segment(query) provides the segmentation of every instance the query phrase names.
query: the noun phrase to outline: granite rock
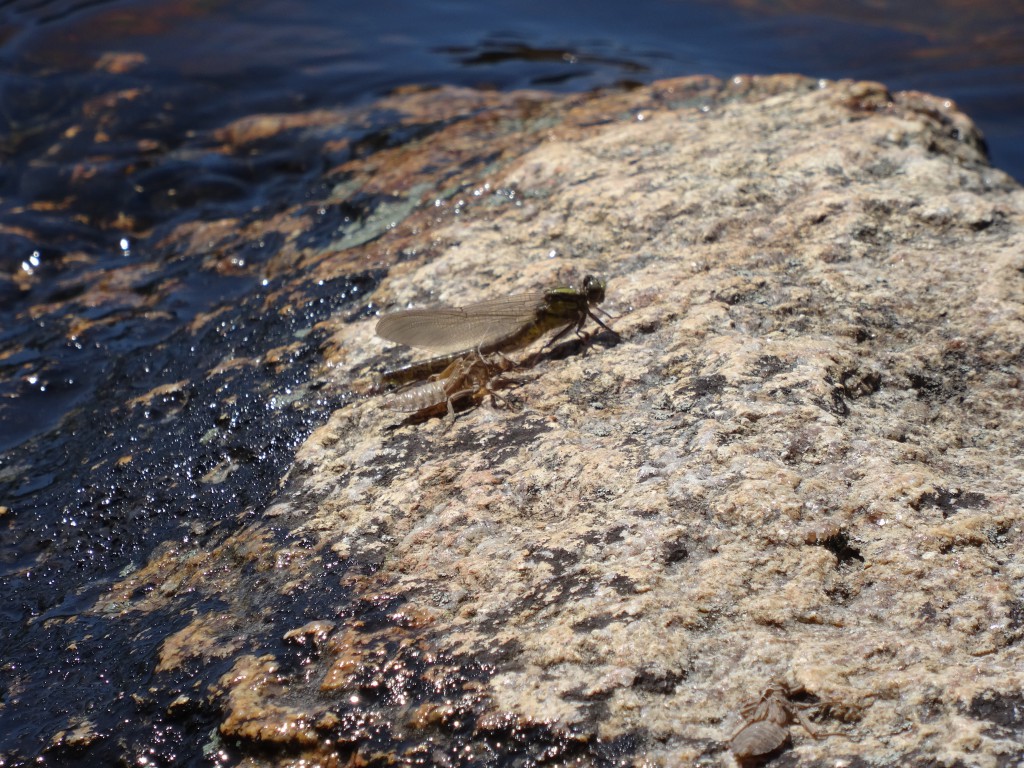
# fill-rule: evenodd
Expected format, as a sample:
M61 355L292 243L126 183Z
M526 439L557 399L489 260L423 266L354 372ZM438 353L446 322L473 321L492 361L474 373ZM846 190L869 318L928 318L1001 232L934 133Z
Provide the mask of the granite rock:
M605 276L615 331L564 340L542 352L514 391L520 411L480 403L446 419L404 420L367 393L337 412L301 447L277 499L211 550L168 547L113 588L93 609L107 615L151 610L187 591L217 605L163 642L153 665L228 664L217 685L193 693L223 711L218 734L255 764L496 764L516 759L579 764L726 764L741 705L778 678L802 689L823 736L813 740L797 727L779 762L791 765L1007 765L1024 751L1024 474L1022 468L1024 349L1024 190L987 162L978 129L950 101L875 84L781 76L666 81L625 93L555 96L415 92L389 97L397 110L459 109L462 121L346 171L350 182L337 193L390 195L381 232L275 265L328 277L358 265L390 266L373 304L384 311L413 304L461 303ZM321 378L329 387L366 393L377 369L415 356L375 337L373 316L332 318ZM254 628L300 595L320 609L266 643ZM254 122L225 132L237 143L274 128Z

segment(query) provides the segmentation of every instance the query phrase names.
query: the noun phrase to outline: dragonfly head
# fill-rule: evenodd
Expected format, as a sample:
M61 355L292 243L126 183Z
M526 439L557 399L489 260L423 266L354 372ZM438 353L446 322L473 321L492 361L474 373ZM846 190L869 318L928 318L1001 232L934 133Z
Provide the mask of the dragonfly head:
M589 305L594 305L602 303L605 299L606 285L605 281L592 275L588 275L583 279L582 291L585 295Z

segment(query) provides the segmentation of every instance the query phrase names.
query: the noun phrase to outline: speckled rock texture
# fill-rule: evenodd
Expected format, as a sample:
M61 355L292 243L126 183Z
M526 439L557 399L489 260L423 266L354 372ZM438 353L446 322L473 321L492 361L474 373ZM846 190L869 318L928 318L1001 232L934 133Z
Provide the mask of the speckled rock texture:
M772 765L1017 765L1024 751L1024 190L987 162L974 124L948 101L868 83L816 81L795 77L671 80L627 93L563 98L533 94L496 96L492 111L463 91L392 96L396 110L448 103L472 116L356 168L339 194L390 195L384 234L280 266L330 277L357 264L393 265L372 300L379 311L437 302L459 304L604 276L618 341L606 332L563 341L541 354L513 391L521 410L478 404L446 419L404 420L369 393L337 411L300 449L279 494L213 551L172 543L112 588L93 609L106 615L145 612L188 592L210 608L161 643L154 671L223 665L217 685L182 689L177 709L218 707L220 725L205 749L240 749L246 765L728 765L741 707L778 679L798 689L820 739L795 726ZM368 393L375 370L417 357L375 337L371 312L332 318L322 374L323 385ZM306 615L268 644L257 629L302 594ZM446 193L423 192L424 168L443 176Z

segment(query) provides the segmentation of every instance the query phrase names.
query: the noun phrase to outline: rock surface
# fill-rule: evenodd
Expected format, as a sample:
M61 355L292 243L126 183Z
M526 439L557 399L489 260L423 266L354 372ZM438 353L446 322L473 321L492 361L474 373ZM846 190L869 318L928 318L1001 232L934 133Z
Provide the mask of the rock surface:
M670 765L727 763L740 707L777 678L802 689L823 737L814 740L796 726L778 765L1009 765L1024 752L1024 408L1024 190L986 162L977 130L953 104L919 93L888 93L881 85L775 77L668 81L621 94L568 97L419 92L391 97L397 111L452 110L452 127L336 170L348 178L335 194L385 197L369 235L275 264L271 271L306 270L327 280L353 268L393 265L373 300L382 310L437 301L458 304L605 275L618 342L607 332L549 349L514 391L524 408L470 407L455 420L401 421L370 394L341 409L303 445L277 499L212 549L170 544L109 591L91 610L107 618L158 610L186 594L205 610L160 643L153 670L223 669L217 684L181 688L175 712L215 706L220 728L204 750L237 749L249 764L602 764ZM373 370L413 356L374 337L374 317L336 317L324 355L325 386L366 392ZM300 602L304 609L268 643L262 627ZM265 130L255 123L224 131L238 143Z

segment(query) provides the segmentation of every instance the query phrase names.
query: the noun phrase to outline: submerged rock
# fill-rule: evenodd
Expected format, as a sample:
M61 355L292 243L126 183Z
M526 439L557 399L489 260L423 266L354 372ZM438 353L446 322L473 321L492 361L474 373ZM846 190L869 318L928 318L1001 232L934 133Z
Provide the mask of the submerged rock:
M515 390L523 409L470 408L450 428L440 419L404 422L370 395L339 408L300 448L278 494L208 544L162 547L85 611L112 621L178 611L191 617L159 636L148 687L173 718L209 711L218 729L198 743L254 764L680 764L726 762L737 710L773 680L786 680L820 705L821 739L794 732L790 764L991 764L1024 750L1024 625L1021 455L1024 316L1024 190L986 162L980 134L954 104L921 93L888 93L882 85L783 77L671 80L625 93L571 96L434 91L397 94L378 106L420 137L346 160L328 175L338 182L321 218L359 199L372 208L339 242L292 231L266 270L329 280L358 269L389 267L368 310L440 302L459 304L604 276L618 342L608 333L564 341L540 356ZM403 354L374 336L372 310L321 321L326 338L316 389L365 391L371 375ZM296 122L261 120L223 132L240 144Z

